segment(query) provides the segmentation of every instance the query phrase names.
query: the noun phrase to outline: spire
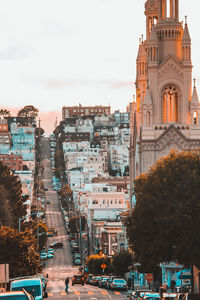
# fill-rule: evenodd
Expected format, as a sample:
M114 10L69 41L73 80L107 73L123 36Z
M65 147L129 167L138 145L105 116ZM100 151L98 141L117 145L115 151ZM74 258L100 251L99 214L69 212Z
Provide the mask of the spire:
M152 100L149 88L149 83L147 79L147 84L146 93L144 99L144 103L142 104L147 105L152 105Z
M187 22L187 16L185 16L185 27L183 32L182 41L186 42L190 42L191 40L188 27Z
M192 97L191 102L192 105L199 105L199 99L198 94L196 88L196 83L195 85L196 79L194 79L194 84Z

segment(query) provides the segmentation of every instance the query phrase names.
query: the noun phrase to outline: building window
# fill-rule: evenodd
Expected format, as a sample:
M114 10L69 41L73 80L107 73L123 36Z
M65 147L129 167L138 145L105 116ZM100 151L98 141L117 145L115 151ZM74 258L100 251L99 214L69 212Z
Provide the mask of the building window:
M162 94L163 115L163 123L178 122L178 95L179 95L178 91L176 87L172 85L168 85L170 86L165 87Z
M197 112L194 112L193 115L193 123L195 126L198 122L198 118L197 120L198 117Z

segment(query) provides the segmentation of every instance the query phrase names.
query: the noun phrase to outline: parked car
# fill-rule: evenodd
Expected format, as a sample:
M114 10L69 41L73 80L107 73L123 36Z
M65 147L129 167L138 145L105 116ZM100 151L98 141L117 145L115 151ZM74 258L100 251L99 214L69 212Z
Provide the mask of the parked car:
M72 245L71 250L72 253L79 253L80 249L79 249L78 245Z
M49 248L48 251L48 253L54 254L54 249L53 248Z
M80 258L76 258L74 261L74 265L81 266L81 259Z
M10 287L11 291L21 291L23 287L27 292L32 293L33 293L36 300L42 300L43 298L47 298L48 296L47 292L44 292L42 282L40 278L36 277L33 277L29 278L18 279L11 281L11 285Z
M55 242L51 244L48 246L51 248L63 248L63 243L61 242Z
M26 292L27 291L23 289L23 291L13 291L0 293L0 299L3 300L33 300L35 299L30 293Z
M54 258L54 254L52 254L48 252L47 255L48 260L49 259Z
M159 293L155 293L151 292L153 293L149 292L146 292L143 298L144 299L149 300L160 299L160 295ZM170 295L166 297L167 300L171 299L172 300L173 298L174 297L170 297ZM176 298L177 294L176 293L176 297L175 295L174 299L178 299ZM164 299L163 297L162 299Z
M83 287L84 283L84 277L81 275L74 275L72 279L72 286L75 284L82 284Z
M86 280L86 284L91 284L91 281L93 277L93 275L88 275L87 279Z
M128 288L126 280L121 278L116 278L118 279L113 279L113 280L110 285L110 289L113 290L123 290L128 291Z
M44 252L40 254L40 259L42 260L46 260L47 258L47 253L44 253Z
M111 278L108 276L102 276L100 281L99 282L99 287L101 288L105 288L106 286L106 282Z
M94 277L92 281L92 285L97 286L99 285L99 281L101 280L101 276L94 276Z
M106 286L105 287L106 289L110 289L111 285L111 283L112 283L114 279L119 279L119 275L118 277L116 276L111 276L109 280L107 280L105 284Z

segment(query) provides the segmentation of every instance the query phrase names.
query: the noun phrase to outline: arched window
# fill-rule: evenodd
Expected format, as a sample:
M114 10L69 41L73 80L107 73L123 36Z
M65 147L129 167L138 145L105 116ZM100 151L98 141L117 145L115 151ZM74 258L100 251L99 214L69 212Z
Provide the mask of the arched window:
M196 110L193 114L193 123L195 126L198 122L198 116Z
M178 101L179 93L177 88L173 85L169 85L163 89L162 96L162 104L163 110L162 108L163 114L163 123L178 122Z
M149 125L150 125L151 121L151 115L149 111L146 113L146 124Z
M185 47L183 47L182 52L182 57L184 61L185 59Z
M152 30L153 22L151 16L149 19L149 32L153 31Z
M188 47L186 45L186 61L188 61Z

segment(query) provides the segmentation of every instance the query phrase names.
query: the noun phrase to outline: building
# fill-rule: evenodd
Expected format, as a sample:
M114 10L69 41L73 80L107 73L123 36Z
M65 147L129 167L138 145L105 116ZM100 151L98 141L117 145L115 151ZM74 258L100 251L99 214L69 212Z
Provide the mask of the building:
M0 160L3 164L8 166L11 169L9 170L14 170L18 171L23 170L23 159L22 155L16 155L12 153L10 154L0 154Z
M109 148L109 166L110 170L115 171L117 171L121 176L126 175L128 174L129 170L129 150L127 146L123 145L110 145Z
M9 151L11 147L11 137L8 126L7 121L6 119L0 119L0 153L3 154L7 154Z
M116 222L117 221L110 222L112 221L106 221L103 227L102 236L102 252L107 255L110 256L114 255L115 252L118 252L118 246L117 237L121 234L123 234L122 224L120 221Z
M117 191L120 192L127 192L129 187L129 177L122 177L104 176L99 176L92 179L92 183L103 183L118 187L117 188Z
M77 117L81 117L91 115L101 115L105 114L106 115L110 115L110 106L82 106L80 103L79 106L64 106L62 109L62 118L63 122L66 118Z
M12 146L11 150L14 154L18 154L23 156L23 160L26 161L35 161L35 127L32 125L22 125L18 123L17 124L17 119L13 119L13 121L10 125L10 129L12 140Z
M146 28L146 40L140 42L137 60L136 99L137 137L136 151L134 151L135 159L135 176L147 171L152 164L161 157L169 154L172 149L180 151L187 150L192 150L200 147L200 106L195 81L192 92L192 74L191 41L187 22L187 18L184 25L179 19L179 0L147 0L145 4Z

